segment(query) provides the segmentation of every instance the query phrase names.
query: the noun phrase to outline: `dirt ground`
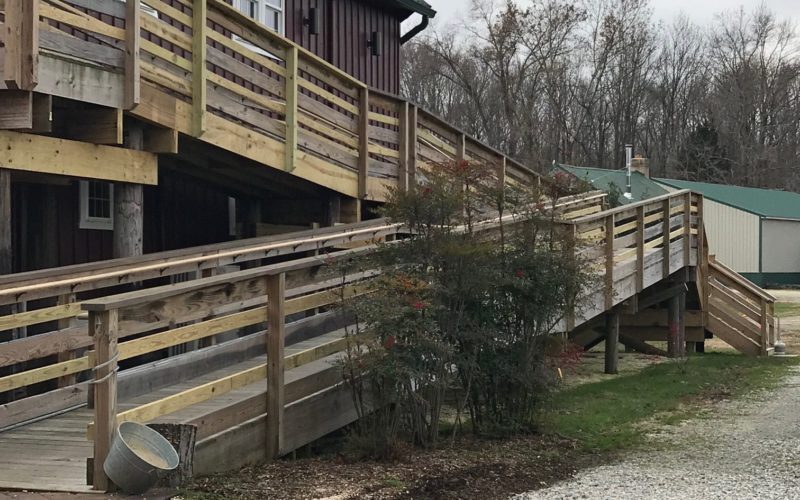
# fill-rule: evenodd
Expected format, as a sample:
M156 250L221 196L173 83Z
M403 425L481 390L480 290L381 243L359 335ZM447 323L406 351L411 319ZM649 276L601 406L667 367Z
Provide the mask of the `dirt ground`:
M457 441L454 447L447 446L434 450L408 450L406 455L393 462L347 462L342 456L279 460L269 464L245 468L231 474L200 478L182 498L188 500L229 499L303 499L314 498L331 500L358 499L445 499L468 498L493 499L507 498L514 493L548 486L572 476L580 465L573 441L550 436L532 435L508 440L464 439Z

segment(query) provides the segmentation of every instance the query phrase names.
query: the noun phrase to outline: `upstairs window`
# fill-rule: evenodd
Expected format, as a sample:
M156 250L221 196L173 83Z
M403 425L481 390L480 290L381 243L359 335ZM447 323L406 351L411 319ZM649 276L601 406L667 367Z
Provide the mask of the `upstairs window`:
M113 185L108 182L90 180L88 181L80 181L80 217L79 228L84 229L107 230L113 230Z
M238 10L268 27L281 35L285 35L284 4L284 0L234 0L234 5Z

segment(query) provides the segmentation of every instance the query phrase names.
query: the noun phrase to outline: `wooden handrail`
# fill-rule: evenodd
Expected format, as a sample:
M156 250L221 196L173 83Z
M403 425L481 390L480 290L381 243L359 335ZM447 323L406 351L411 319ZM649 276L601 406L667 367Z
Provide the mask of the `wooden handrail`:
M670 200L691 193L691 190L681 190L633 203L628 204L601 212L601 213L589 215L569 221L569 223L576 225L603 219L611 215L615 215L624 212L634 210L639 207L644 207L650 205L655 205L664 201L665 200Z
M724 264L718 261L712 256L709 259L709 267L710 267L724 275L746 290L771 303L776 302L776 298L759 287L755 286L748 280Z

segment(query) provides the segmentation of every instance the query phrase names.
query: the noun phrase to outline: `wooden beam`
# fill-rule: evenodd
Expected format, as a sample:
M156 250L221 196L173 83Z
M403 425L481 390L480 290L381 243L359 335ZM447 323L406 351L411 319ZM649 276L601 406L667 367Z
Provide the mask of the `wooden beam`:
M293 47L286 50L285 101L285 123L286 127L285 136L285 164L284 169L290 172L294 170L296 165L298 149L298 63L298 51L297 47Z
M605 223L605 274L604 295L605 307L608 311L613 305L614 291L614 239L615 217L614 213L607 216Z
M143 188L142 184L126 183L116 183L114 187L114 212L113 247L113 254L115 258L142 256L143 252ZM129 127L126 147L132 150L141 150L143 146L143 127L139 123Z
M11 230L12 222L11 218L12 214L11 209L12 204L11 193L11 171L0 167L0 275L5 274L10 274L12 271L12 235Z
M668 198L662 202L662 252L663 256L662 267L662 275L665 280L670 274L670 236L671 232L670 228L671 220L670 214L671 208L671 199Z
M115 147L99 145L7 131L0 131L0 167L15 170L28 171L85 178L153 185L157 184L157 156L151 153Z
M605 350L605 374L618 374L618 354L619 336L620 316L617 311L611 311L606 314Z
M177 130L161 127L154 126L146 128L144 136L144 150L152 153L171 154L175 154L179 153L179 138Z
M644 289L644 233L645 229L644 218L644 206L641 205L636 208L636 292L639 293Z
M398 173L398 188L402 191L407 191L409 186L409 179L408 175L409 163L409 123L410 119L409 112L409 103L403 99L399 106L399 127L398 136L399 150Z
M141 33L141 13L140 2L136 1L127 1L126 6L125 29L125 72L124 101L123 105L126 110L132 109L140 103L141 99L141 78L140 55Z
M267 335L267 441L266 446L268 459L277 458L282 453L284 440L283 431L284 403L285 399L284 388L284 376L285 320L284 305L285 291L285 273L266 277L268 330Z
M19 90L0 90L0 129L31 129L33 126L33 93L29 91Z
M681 325L679 301L679 297L677 295L670 298L668 302L668 330L667 349L668 357L672 358L676 358L680 356L680 350L678 346L679 339L684 336L679 333L679 330Z
M207 103L207 21L208 14L207 0L194 0L193 11L192 62L192 135L199 138L206 131Z
M57 109L55 116L55 126L61 136L66 139L96 144L111 145L121 145L123 141L123 110L114 108L89 106L79 106L74 108Z
M408 130L408 167L407 172L409 185L412 186L416 184L418 130L418 107L414 105L410 105L410 110Z
M369 158L369 90L364 88L359 91L359 124L358 129L359 145L358 168L358 199L364 199L367 195L367 186Z
M5 42L4 77L7 88L12 89L31 90L37 86L38 82L39 25L39 1L23 0L5 0Z
M103 465L110 449L117 423L117 363L115 359L117 354L118 310L99 312L90 312L89 331L94 340L94 366L103 366L95 371L94 402L94 418L95 426L94 435L93 486L95 490L107 491L111 488L112 484L103 470Z

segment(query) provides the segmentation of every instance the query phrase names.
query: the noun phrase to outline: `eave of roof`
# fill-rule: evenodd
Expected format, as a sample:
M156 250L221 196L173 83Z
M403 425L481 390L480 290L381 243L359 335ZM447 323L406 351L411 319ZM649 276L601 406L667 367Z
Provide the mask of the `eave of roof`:
M432 18L436 15L436 11L432 7L432 6L423 0L381 0L386 4L402 10L406 13L406 18L414 13L418 13L428 18Z

